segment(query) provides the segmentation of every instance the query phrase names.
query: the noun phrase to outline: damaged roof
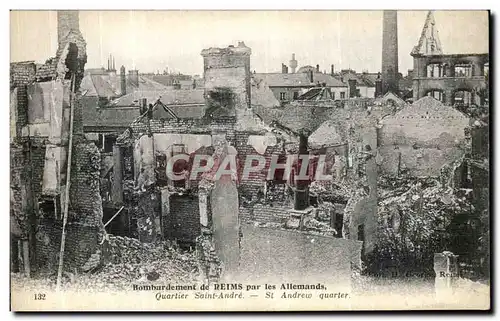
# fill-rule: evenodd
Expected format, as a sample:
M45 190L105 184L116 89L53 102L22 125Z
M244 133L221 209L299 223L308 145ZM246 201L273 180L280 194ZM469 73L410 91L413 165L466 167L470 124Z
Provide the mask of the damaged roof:
M392 100L399 106L401 107L406 105L406 102L396 94L390 91L389 90L384 96L376 98L375 101L375 103L385 104Z
M284 108L281 116L278 120L278 123L296 133L302 133L306 135L310 135L320 127L325 120L327 120L329 115L329 108L310 106L305 106L289 105Z
M436 99L430 96L424 96L412 104L403 109L396 114L397 117L415 118L431 116L436 117L451 119L469 119L466 115L451 106L444 105L443 103Z
M277 122L282 117L283 111L284 109L279 107L277 108L271 108L259 105L255 105L257 106L252 106L252 110L254 114L260 118L265 124L269 125L273 123L273 122Z
M278 107L280 106L280 102L276 98L271 90L265 80L253 77L251 79L251 102L252 106Z
M375 84L378 77L378 73L362 73L346 72L341 74L341 77L345 84L346 83L350 80L356 80L356 85L358 86L369 87L375 87Z
M343 145L347 142L347 136L338 129L343 127L339 126L338 122L333 120L327 120L320 126L310 135L308 140L310 147L315 148L327 147Z
M200 119L204 117L206 112L204 89L169 89L158 91L136 91L113 100L105 107L99 108L97 104L97 97L94 95L85 95L83 100L84 105L84 126L111 127L127 127L139 117L141 99L146 98L148 104L154 104L160 97L160 102L166 106L174 114L176 118L181 118ZM252 80L252 107L257 116L261 117L265 123L269 124L273 121L278 120L281 115L281 111L274 108L280 106L274 95L264 81ZM173 116L167 111L165 112L156 106L154 112L156 118L170 118Z
M132 122L140 116L140 107L98 108L98 101L96 97L82 97L79 102L83 105L83 126L86 127L117 128L128 128Z
M303 94L298 97L297 100L310 100L308 101L325 100L332 99L332 95L330 90L328 88L324 87L314 87L316 88L312 88Z

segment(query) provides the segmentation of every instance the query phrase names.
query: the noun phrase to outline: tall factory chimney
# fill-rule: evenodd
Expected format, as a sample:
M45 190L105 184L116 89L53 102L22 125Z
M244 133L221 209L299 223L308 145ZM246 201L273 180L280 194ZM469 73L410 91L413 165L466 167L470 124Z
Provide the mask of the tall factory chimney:
M399 90L398 81L398 50L397 17L397 10L384 10L383 15L383 33L382 56L382 96L389 91L397 94Z

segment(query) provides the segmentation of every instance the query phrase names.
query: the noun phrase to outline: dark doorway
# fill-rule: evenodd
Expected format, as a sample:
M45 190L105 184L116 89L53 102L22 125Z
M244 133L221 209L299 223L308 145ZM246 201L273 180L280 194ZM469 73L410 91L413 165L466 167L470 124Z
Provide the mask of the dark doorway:
M199 201L197 195L186 194L181 195L172 195L170 198L170 219L167 225L167 237L171 239L176 240L180 248L187 250L195 249L196 239L201 233L199 206Z
M105 228L107 233L118 236L130 236L129 230L128 213L127 209L124 208ZM117 213L119 209L111 208L103 208L103 223L105 224Z
M363 241L364 243L365 237L365 233L364 224L360 224L359 226L358 224L358 239L359 241Z
M19 244L19 242L17 238L11 235L10 242L10 246L11 252L10 250L11 260L11 272L16 273L20 272L19 248L18 242Z
M343 229L343 217L344 217L343 213L336 213L334 223L334 228L337 232L337 237L342 237Z

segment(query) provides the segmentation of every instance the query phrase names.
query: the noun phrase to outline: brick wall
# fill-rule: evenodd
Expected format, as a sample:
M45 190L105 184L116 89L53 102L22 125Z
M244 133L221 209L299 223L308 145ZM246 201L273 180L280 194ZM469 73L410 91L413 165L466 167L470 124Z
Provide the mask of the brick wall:
M95 251L99 231L102 231L102 208L99 190L99 170L100 154L95 146L75 137L72 164L70 199L70 208L68 220L68 229L66 249L66 262L69 267L77 266L85 261L90 253ZM77 88L80 79L83 75L84 66L86 62L86 44L81 34L78 30L78 11L58 13L60 20L58 25L59 43L56 58L52 58L42 65L31 62L10 63L10 85L11 89L17 88L17 99L16 126L16 133L21 133L21 128L28 123L28 100L27 85L37 82L66 78L66 58L69 49L68 42L74 43L78 47ZM18 136L12 141L11 150L14 159L11 163L11 170L15 178L21 178L21 186L14 186L11 201L16 212L20 208L27 213L31 213L30 200L37 211L37 203L42 192L42 182L45 163L45 150L48 142L35 131L23 137ZM38 225L38 231L34 240L36 251L30 250L37 260L33 262L51 268L57 264L57 254L59 250L61 222L38 217L38 222L31 222L30 226ZM81 107L76 103L74 124L76 136L83 132L82 126ZM20 151L25 143L29 146L29 154L24 154L24 160L20 159ZM61 42L61 31L66 40ZM22 164L25 168L24 173L20 173ZM36 220L33 216L29 220ZM71 28L75 32L69 32Z
M17 99L18 103L17 108L17 125L22 127L26 124L28 119L27 115L28 104L27 85L35 81L36 67L35 62L22 62L18 63L10 63L10 88L17 88Z
M91 226L97 226L102 225L102 202L99 185L100 183L100 152L93 142L83 141L73 146L72 167L70 193L70 204L68 216L68 221L73 222L77 222Z
M10 84L11 88L17 87L28 84L34 81L36 72L36 67L35 63L30 61L31 62L26 62L10 63Z
M172 118L163 120L153 119L149 120L144 118L142 121L131 124L130 128L131 128L135 138L137 138L151 131L151 133L175 133L182 134L186 133L195 134L203 134L215 132L225 132L228 140L234 141L234 132L233 128L236 121L235 117L229 117L225 118L219 118L208 121L204 119L181 119L177 120Z
M271 159L273 155L279 155L284 153L280 143L274 146L268 146L264 154L260 155L252 146L247 144L250 135L256 135L255 133L239 131L235 132L235 138L236 148L238 152L238 161L239 163L238 174L240 178L242 177L247 155L258 155L263 156L266 160L266 164L264 168L268 169L270 166ZM267 171L264 170L260 172L252 173L247 180L240 180L238 188L239 192L245 197L250 198L254 195L256 195L259 189L263 189L265 185L267 175Z
M18 129L19 132L21 127L28 123L28 101L27 86L25 85L20 85L17 89L17 115L16 126Z
M271 206L272 205L255 204L253 207L249 208L240 207L240 216L241 220L246 221L254 221L266 223L269 222L278 223L282 223L289 218L289 210L292 208L277 205Z
M36 144L31 146L30 157L29 161L32 168L32 183L33 193L36 201L41 194L42 190L43 171L45 164L45 146Z
M97 227L93 226L84 225L77 223L68 223L66 226L66 234L64 264L64 269L68 271L72 271L79 268L86 263L89 258L99 247L99 242L102 238L101 230ZM36 250L36 263L41 272L52 272L56 271L58 265L62 231L62 220L45 219L39 222L36 233Z
M100 155L96 146L90 142L82 141L75 144L73 150L69 208L65 249L65 270L71 270L81 267L97 249L99 239L104 230L102 220L102 204L99 187ZM36 263L41 270L51 272L57 269L62 227L62 219L48 218L39 218L37 226L36 239ZM33 164L33 186L35 190L35 201L41 195L41 173L43 169L43 163L39 164L44 158L44 148L38 147L32 150Z
M168 228L167 232L172 238L177 239L179 243L195 244L196 238L200 235L201 229L198 197L194 195L184 195L170 195L170 204L169 223L167 223Z
M18 237L27 238L28 225L28 217L23 198L26 195L24 190L26 182L25 161L25 155L21 146L17 148L11 148L10 159L11 168L10 169L10 209L11 229L11 233Z

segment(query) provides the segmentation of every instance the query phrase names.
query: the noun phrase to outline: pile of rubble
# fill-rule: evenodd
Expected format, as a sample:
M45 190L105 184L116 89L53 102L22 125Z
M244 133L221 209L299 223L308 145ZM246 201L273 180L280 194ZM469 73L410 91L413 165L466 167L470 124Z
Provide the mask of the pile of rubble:
M287 230L297 230L305 233L310 234L325 236L337 236L337 231L328 224L317 219L313 217L304 217L302 229L293 225L285 223L271 222L258 222L256 221L252 223L256 227L260 227L276 229Z
M212 235L205 231L197 238L196 242L198 259L200 263L200 266L203 279L209 282L217 282L221 274L221 262L216 253L212 239Z
M378 192L379 196L378 211L378 231L376 249L374 253L374 263L378 269L384 269L384 266L392 265L407 269L431 269L433 253L445 250L452 244L451 240L454 232L450 228L458 218L469 217L475 211L471 201L471 190L465 189L455 189L446 184L442 184L440 179L431 177L419 178L406 176L394 177L383 177L379 178Z
M314 181L310 184L309 191L310 195L317 197L319 203L325 202L336 203L347 203L350 197L354 192L353 183L346 179L342 182L322 181Z
M327 223L326 223L314 218L310 218L305 220L304 221L303 231L305 231L311 234L321 235L326 236L337 236L337 231L333 228Z
M426 223L435 223L445 228L446 226L455 215L474 211L474 208L470 201L472 189L454 189L441 183L439 179L430 177L422 178L401 177L388 179L382 176L379 181L379 218L383 220L385 226L394 226L394 224L387 224L388 220L396 221L401 220L393 214L405 215L406 218L411 220L406 223L411 223L412 219L417 220L426 220Z
M152 243L142 243L138 240L132 238L108 235L103 242L101 249L96 252L82 268L90 277L85 279L89 287L95 286L99 289L99 283L111 287L120 287L129 288L131 283L151 282L155 281L182 284L190 284L199 281L200 275L196 254L191 252L183 252L170 242L164 241Z

